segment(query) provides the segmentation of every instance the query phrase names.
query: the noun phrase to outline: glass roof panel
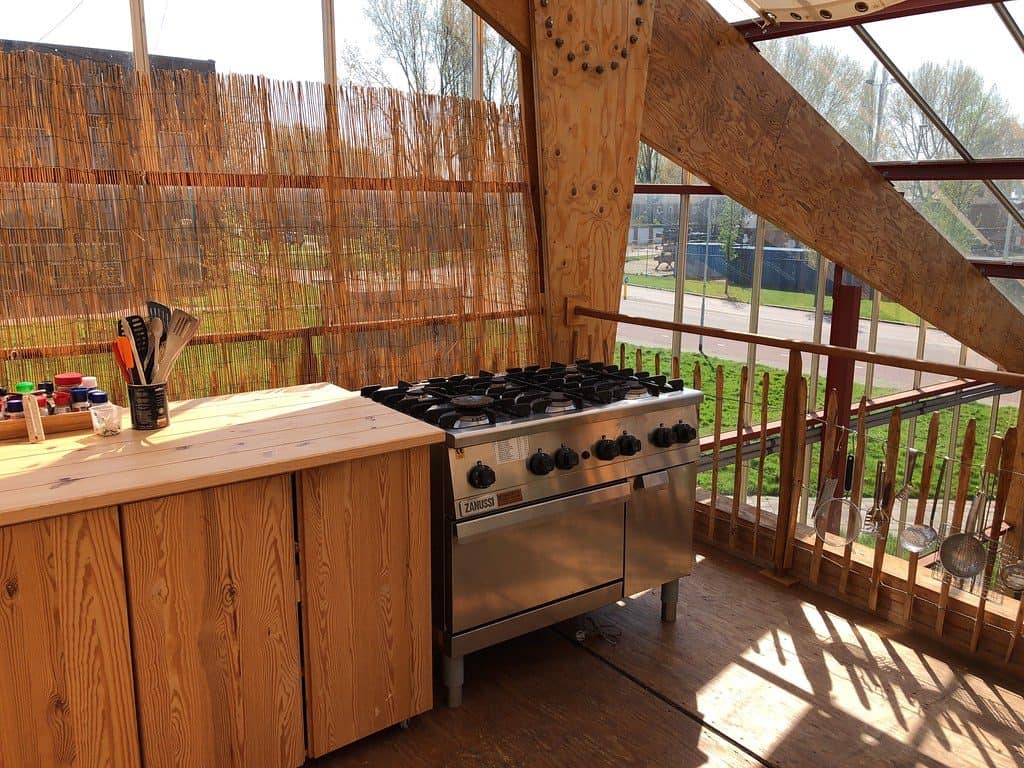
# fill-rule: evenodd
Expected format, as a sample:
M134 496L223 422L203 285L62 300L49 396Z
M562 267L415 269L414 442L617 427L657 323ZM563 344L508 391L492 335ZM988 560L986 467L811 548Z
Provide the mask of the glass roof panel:
M960 157L954 149L928 122L921 112L849 27L759 42L757 46L768 61L868 160L954 159Z
M970 181L932 181L928 182L896 182L895 186L916 209L948 240L967 257L1002 259L1024 258L1024 246L1021 242L1019 228L1005 210L982 183Z
M978 158L1024 156L1024 76L1024 55L992 8L985 5L872 23L864 26L972 154ZM925 127L922 138L906 132L896 138L907 152L917 149L921 159L937 159L929 134L933 130Z
M733 23L750 19L755 18L756 14L751 7L741 0L708 0L709 4L728 22Z
M1006 278L991 278L990 281L1019 311L1024 312L1024 281L1018 279Z

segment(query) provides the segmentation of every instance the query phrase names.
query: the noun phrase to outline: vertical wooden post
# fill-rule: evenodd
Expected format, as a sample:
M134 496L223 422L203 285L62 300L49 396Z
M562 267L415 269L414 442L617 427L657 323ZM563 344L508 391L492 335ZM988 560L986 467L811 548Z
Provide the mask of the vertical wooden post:
M875 489L876 499L881 491L883 502L881 508L882 521L876 539L868 605L869 610L875 611L877 607L892 511L896 494L894 488L896 482L901 426L901 413L898 407L893 409L889 424L883 486L884 490Z
M730 520L729 537L729 547L735 550L740 507L745 500L745 475L743 468L742 450L744 442L745 422L744 416L745 410L744 405L747 399L748 379L748 367L744 365L741 369L739 392L739 397L736 431L733 494Z
M713 542L715 525L717 514L718 490L719 470L724 391L724 372L722 366L717 366L716 371L714 414L713 435L712 466L712 483L707 530L708 539Z
M1007 430L1001 448L995 505L991 527L991 534L987 546L988 551L981 586L981 591L975 617L970 647L972 652L977 652L985 617L985 610L989 588L995 565L999 541L999 537L1007 505L1007 500L1013 464L1017 452L1018 430L1015 426Z
M960 532L960 528L963 522L967 495L970 483L976 442L976 419L971 419L966 427L960 461L960 470L952 518L949 525L948 535ZM936 626L935 630L938 637L942 636L948 603L952 577L947 571L943 576L937 611Z
M867 398L862 396L858 408L856 445L854 455L854 472L851 499L852 503L859 508L862 502L867 434L867 427L866 422L867 412L866 408ZM840 594L846 594L852 560L853 542L851 542L845 547L838 589Z
M790 351L784 393L780 434L780 459L779 498L774 547L772 572L763 572L777 579L785 579L785 570L788 534L795 507L794 498L798 474L797 463L799 451L795 442L798 434L797 422L806 418L799 408L800 386L803 380L802 367L802 358L799 352ZM795 579L788 582L795 583Z
M825 422L819 466L819 473L815 503L815 514L830 515L831 509L822 509L821 495L824 493L826 480L834 476L835 468L835 457L838 438L837 431L837 390L829 390L826 395ZM813 585L818 583L824 543L820 537L815 535L809 572L809 579Z
M758 546L761 521L761 510L763 490L765 462L767 454L767 432L770 383L770 374L766 371L762 374L761 387L759 459L756 485L757 491L753 537L751 553L754 558L758 557Z
M919 485L919 490L914 520L914 525L919 526L923 524L928 501L937 443L939 422L939 413L933 413L929 425ZM906 603L904 607L903 622L907 627L911 624L919 557L919 553L911 553L908 562ZM944 490L940 488L936 490L937 495L941 495Z
M144 8L144 0L129 0L133 48L133 58L135 70L146 78L150 76L150 70Z

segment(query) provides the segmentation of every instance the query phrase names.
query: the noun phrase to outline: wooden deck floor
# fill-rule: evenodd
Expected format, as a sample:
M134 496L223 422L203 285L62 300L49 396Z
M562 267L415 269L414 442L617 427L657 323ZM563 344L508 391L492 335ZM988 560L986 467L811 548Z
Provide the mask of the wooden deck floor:
M584 768L631 766L743 766L842 767L942 766L999 768L1024 765L1024 687L993 673L967 671L965 660L836 601L796 588L786 590L758 576L753 569L717 552L698 563L693 576L682 582L679 623L661 625L657 595L646 594L591 615L615 644L594 633L582 647L571 640L572 626L541 631L467 658L465 702L460 710L437 709L413 721L408 731L387 731L312 764L318 768L450 766L580 766Z

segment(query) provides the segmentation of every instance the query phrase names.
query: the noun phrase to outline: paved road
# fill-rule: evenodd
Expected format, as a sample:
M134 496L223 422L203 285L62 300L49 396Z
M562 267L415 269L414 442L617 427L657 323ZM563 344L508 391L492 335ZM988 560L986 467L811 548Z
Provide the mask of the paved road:
M760 309L758 332L765 335L804 340L813 340L814 312L803 310L764 306ZM672 320L672 292L629 286L626 298L622 300L620 311L626 314L665 320ZM724 299L707 298L704 326L741 331L749 331L749 305ZM879 323L877 351L914 358L918 342L918 327L895 323ZM956 364L960 353L960 344L942 331L929 327L926 336L925 359ZM619 329L619 340L645 346L671 347L671 332L622 324ZM707 355L742 361L746 359L746 344L705 337L703 347ZM878 387L908 389L914 387L913 372L885 367L875 367L875 382ZM759 345L757 352L758 363L784 368L787 364L787 351ZM684 303L684 322L699 325L701 296L687 294ZM870 323L866 320L860 320L858 348L867 350ZM992 363L972 352L968 352L967 365L994 370ZM698 338L685 333L682 342L683 351L697 351ZM831 320L825 316L821 338L827 344ZM924 374L921 383L928 384L946 378ZM863 380L865 366L859 362L856 367L856 378ZM810 366L809 358L805 356L805 371Z

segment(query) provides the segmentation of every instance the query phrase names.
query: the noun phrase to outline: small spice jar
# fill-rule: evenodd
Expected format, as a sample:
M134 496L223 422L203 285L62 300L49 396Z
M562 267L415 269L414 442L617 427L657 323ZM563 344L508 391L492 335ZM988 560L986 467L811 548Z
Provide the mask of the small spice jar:
M98 381L97 377L93 376L89 376L83 375L80 386L84 387L88 390L98 389Z
M16 398L10 397L6 403L6 418L11 420L24 419L24 405L20 397Z
M71 402L71 396L70 392L62 391L56 391L53 396L54 404L53 415L72 413Z
M72 411L84 411L89 409L88 394L89 390L82 386L78 386L70 389L71 403L71 407Z
M82 374L75 372L60 373L54 377L54 383L57 390L62 391L70 392L72 388L81 386L83 377Z
M36 390L36 386L35 383L27 381L17 382L15 388L15 392L19 394L30 394Z

